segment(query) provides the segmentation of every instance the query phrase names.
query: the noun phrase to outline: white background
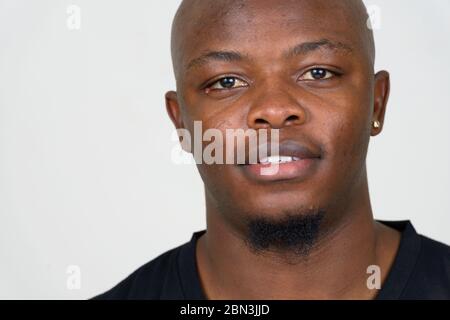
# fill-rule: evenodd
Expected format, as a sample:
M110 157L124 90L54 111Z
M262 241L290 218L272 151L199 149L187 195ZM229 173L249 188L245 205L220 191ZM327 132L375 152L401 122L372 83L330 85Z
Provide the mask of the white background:
M138 267L162 253L189 240L193 232L205 228L202 182L193 166L177 166L171 163L170 152L175 143L171 141L172 126L165 113L164 93L174 87L169 47L171 20L180 1L42 0L0 0L0 298L9 299L84 299L109 289ZM368 163L372 201L376 218L390 220L411 219L418 231L443 242L450 243L450 171L450 0L373 0L366 3L378 5L381 10L380 29L375 31L378 51L377 68L390 70L392 78L392 93L383 134L372 141ZM67 8L71 3L81 7L81 30L69 30ZM67 269L72 264L81 269L81 289L69 291Z

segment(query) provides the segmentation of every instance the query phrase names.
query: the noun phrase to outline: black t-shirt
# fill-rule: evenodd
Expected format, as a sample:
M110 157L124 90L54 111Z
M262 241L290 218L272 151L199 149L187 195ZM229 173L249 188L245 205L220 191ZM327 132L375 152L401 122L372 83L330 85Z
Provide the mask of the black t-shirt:
M397 222L381 222L400 231L402 235L399 249L393 265L376 299L450 299L450 247L418 234L409 221L401 221ZM95 299L115 300L119 299L192 300L204 300L205 296L202 291L196 263L196 240L206 232L202 231L193 234L191 241L165 253L141 267L112 289L94 298Z

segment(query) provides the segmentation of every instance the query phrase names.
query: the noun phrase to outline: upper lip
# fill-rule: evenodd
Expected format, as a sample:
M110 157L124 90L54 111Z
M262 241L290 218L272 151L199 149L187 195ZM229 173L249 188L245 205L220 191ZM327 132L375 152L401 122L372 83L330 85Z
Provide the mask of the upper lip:
M284 140L278 144L268 143L261 144L255 147L251 148L249 153L246 153L245 165L254 164L254 162L250 163L250 152L254 152L257 156L258 164L262 159L259 153L263 147L267 152L263 157L277 156L281 156L297 158L304 159L320 159L322 156L321 152L306 144L293 140ZM272 149L276 150L273 154Z

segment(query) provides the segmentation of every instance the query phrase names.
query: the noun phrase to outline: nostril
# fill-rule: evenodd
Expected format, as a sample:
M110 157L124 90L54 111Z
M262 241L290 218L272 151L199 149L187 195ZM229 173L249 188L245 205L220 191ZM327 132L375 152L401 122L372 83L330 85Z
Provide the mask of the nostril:
M265 126L270 125L268 121L264 120L264 119L259 118L255 120L255 124Z
M292 115L290 116L286 119L287 124L288 123L295 123L299 121L299 117L295 115Z

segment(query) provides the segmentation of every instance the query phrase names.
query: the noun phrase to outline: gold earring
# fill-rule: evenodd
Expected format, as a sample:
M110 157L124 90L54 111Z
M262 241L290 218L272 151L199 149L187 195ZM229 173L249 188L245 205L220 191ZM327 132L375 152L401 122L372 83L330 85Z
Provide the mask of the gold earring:
M381 125L380 121L376 120L373 122L373 126L375 129L379 129L381 126Z

